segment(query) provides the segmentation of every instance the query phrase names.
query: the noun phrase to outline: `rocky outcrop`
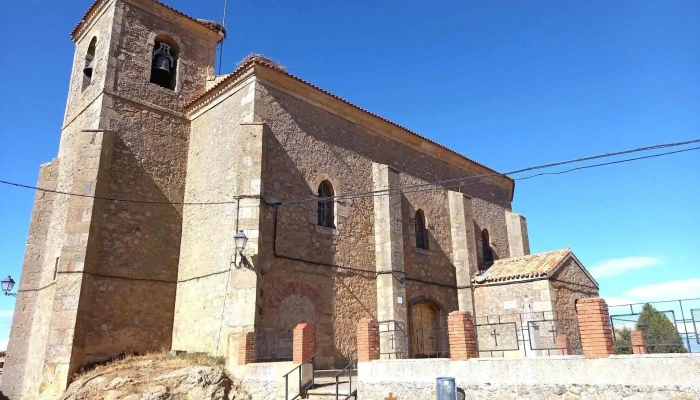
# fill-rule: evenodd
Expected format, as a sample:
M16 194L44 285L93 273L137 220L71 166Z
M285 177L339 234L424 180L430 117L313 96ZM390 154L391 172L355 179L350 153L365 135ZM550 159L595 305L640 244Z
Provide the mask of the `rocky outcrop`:
M116 362L96 369L80 376L71 384L60 400L90 400L95 399L114 400L118 399L133 400L249 400L250 396L245 393L235 381L228 377L222 365L188 365L192 361L163 356L154 358L142 357L134 357Z

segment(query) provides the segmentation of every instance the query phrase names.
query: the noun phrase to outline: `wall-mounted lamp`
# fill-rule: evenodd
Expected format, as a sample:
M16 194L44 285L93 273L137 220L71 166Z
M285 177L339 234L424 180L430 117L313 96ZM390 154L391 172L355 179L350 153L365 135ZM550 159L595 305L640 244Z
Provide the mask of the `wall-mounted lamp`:
M238 262L234 262L235 269L240 269L241 267L245 267L248 269L253 270L253 266L249 262L245 256L243 255L243 251L247 244L248 239L244 232L241 230L234 236L236 251L239 258Z
M10 293L10 292L14 286L15 282L11 277L12 276L8 276L7 278L1 281L0 282L2 290L6 296L10 296L17 297L17 293Z

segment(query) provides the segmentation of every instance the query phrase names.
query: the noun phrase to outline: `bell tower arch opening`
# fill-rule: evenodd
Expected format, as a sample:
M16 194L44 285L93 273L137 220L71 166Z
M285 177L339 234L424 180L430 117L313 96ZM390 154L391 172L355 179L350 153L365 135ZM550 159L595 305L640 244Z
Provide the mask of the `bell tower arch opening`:
M150 78L150 82L170 90L175 90L177 83L177 69L179 52L179 48L176 42L168 36L160 35L155 38L155 42L152 54L152 62Z
M95 59L95 55L97 43L97 37L93 37L91 40L86 53L85 60L85 66L83 70L83 80L82 84L81 91L83 91L91 84L94 69Z

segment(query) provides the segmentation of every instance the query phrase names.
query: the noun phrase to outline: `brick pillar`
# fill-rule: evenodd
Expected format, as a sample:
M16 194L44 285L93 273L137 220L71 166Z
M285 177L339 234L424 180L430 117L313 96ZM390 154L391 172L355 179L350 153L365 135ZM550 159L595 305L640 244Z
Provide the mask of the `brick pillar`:
M556 345L559 350L561 356L562 355L569 355L568 342L568 336L563 334L560 334L556 336Z
M358 322L357 329L357 352L358 362L365 362L380 359L379 344L379 327L377 321L367 318L363 318Z
M255 348L255 334L252 332L241 333L238 337L238 360L237 365L244 365L252 363L255 363L256 359Z
M293 329L293 362L298 364L302 363L311 357L314 353L315 343L313 327L307 323L300 323Z
M478 357L472 317L470 313L465 311L456 311L449 314L448 319L448 328L450 355L451 360L465 360Z
M647 350L644 335L643 337L643 332L639 330L631 331L631 343L633 351L633 354L647 354Z
M603 358L614 354L614 348L612 332L607 303L601 298L588 298L579 300L576 305L582 344L583 354L585 358Z

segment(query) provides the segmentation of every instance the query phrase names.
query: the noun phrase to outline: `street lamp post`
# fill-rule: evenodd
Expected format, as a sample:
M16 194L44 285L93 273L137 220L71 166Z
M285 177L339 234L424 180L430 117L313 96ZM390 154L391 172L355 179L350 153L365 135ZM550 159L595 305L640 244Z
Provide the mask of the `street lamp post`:
M238 258L238 262L234 262L235 269L240 269L242 266L253 271L253 267L247 259L243 253L244 248L245 249L248 239L244 232L241 229L234 237L236 250Z
M8 276L7 278L1 281L0 282L1 288L4 293L6 296L10 296L17 297L17 293L10 293L13 287L14 287L15 281L10 277L12 276Z

